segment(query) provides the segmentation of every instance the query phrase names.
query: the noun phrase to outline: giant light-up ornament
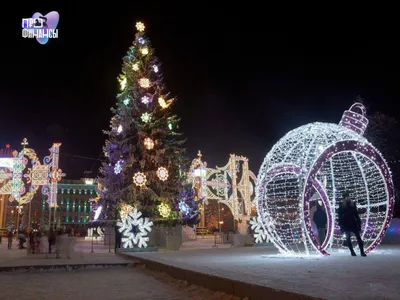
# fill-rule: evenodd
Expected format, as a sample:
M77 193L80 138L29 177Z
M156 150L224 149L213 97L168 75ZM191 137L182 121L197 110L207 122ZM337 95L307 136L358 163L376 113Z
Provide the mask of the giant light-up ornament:
M394 202L394 188L389 168L382 155L363 135L368 124L365 107L359 103L355 103L349 110L345 111L339 125L327 123L313 123L302 126L289 132L275 144L265 158L258 175L255 199L260 222L267 236L283 254L307 254L316 253L328 255L333 251L343 248L344 239L337 222L337 211L344 191L349 191L352 199L356 201L362 224L361 234L366 252L371 252L381 241L392 218ZM327 233L324 243L320 244L312 229L312 214L310 210L314 202L321 199L327 214Z

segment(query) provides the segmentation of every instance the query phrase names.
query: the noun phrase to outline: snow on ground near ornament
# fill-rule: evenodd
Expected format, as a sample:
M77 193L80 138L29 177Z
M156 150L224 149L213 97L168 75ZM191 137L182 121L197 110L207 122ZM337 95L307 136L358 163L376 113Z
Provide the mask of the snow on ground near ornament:
M142 248L142 247L146 248L149 237L146 235L151 231L151 227L154 223L147 218L142 218L142 213L137 211L136 207L133 212L129 212L128 216L126 218L122 218L121 221L116 224L119 226L119 231L123 234L122 241L124 248L134 248L136 244L138 248Z
M348 251L338 252L333 256L325 257L320 255L301 258L281 255L274 246L239 247L223 249L219 248L213 250L211 242L207 248L195 249L189 249L185 251L171 251L152 253L136 253L132 255L141 257L169 265L211 275L268 287L275 289L287 291L325 299L398 299L398 278L400 278L400 246L381 245L367 257L361 257L356 250L358 257L352 257ZM202 243L201 237L196 243Z

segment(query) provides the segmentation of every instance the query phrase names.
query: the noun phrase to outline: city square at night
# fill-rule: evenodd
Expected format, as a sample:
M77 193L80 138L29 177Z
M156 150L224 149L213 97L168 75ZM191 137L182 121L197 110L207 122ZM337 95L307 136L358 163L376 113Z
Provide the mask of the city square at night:
M0 299L169 299L398 299L398 278L400 274L400 218L399 190L400 168L400 115L397 102L399 37L392 24L376 23L366 16L329 12L309 15L276 9L266 12L262 5L194 3L126 1L97 5L72 1L67 4L31 4L15 8L6 16L8 24L2 58L0 152Z

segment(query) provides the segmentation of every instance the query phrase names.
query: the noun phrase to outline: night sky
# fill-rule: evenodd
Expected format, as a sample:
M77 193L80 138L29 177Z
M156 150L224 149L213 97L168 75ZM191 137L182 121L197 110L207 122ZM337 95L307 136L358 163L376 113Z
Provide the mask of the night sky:
M53 141L62 141L60 166L70 179L84 177L84 171L93 171L89 176L96 177L105 137L101 131L107 129L111 115L110 108L114 104L119 85L117 80L123 57L134 39L135 23L140 20L146 24L146 32L161 61L167 87L178 99L176 110L182 120L181 128L188 140L186 147L192 159L200 148L204 159L212 166L226 164L230 153L248 156L252 170L257 173L263 159L274 143L288 131L306 123L317 121L338 123L344 110L349 108L359 94L368 105L369 113L380 111L399 119L400 113L396 107L398 94L400 41L394 26L366 16L319 13L318 18L298 12L295 16L287 12L254 6L246 8L244 3L235 8L231 2L220 9L205 1L189 3L192 7L145 1L107 1L86 7L82 6L84 1L69 1L76 4L23 5L10 11L6 17L8 31L3 29L1 62L0 101L0 147L8 143L19 150L22 138L27 137L32 148L43 158ZM21 38L21 18L30 18L35 11L45 14L54 10L60 13L59 37L42 46L34 40Z

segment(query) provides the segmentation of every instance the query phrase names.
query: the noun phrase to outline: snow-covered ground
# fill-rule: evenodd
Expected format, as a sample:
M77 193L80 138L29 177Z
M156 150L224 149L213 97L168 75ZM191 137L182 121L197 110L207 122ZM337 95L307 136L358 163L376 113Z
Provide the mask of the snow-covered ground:
M273 246L237 248L195 249L194 245L185 251L149 253L139 253L131 254L174 266L191 270L278 289L326 299L399 299L400 257L400 245L382 245L366 257L352 257L347 251L328 257L285 257L279 254Z
M191 286L172 279L167 276L156 273L137 267L114 267L112 268L99 268L91 270L79 270L68 272L64 271L56 272L14 272L0 273L0 280L1 284L0 299L55 299L59 300L84 299L94 299L98 300L107 299L138 299L142 300L153 299L191 299L195 300L202 299L237 299L221 293L216 293L199 287Z

